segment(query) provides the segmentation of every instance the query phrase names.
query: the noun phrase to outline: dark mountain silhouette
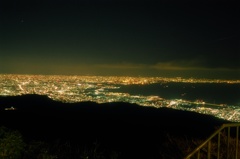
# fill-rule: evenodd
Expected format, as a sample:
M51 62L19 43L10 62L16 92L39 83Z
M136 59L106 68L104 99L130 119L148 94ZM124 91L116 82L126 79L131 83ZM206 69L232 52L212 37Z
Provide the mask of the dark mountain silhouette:
M36 95L24 95L18 96L0 97L0 124L10 128L19 130L27 140L38 140L51 141L59 139L70 141L74 143L82 145L98 141L106 146L113 147L118 150L127 152L129 157L131 157L131 153L135 158L137 152L142 151L146 152L146 156L152 153L154 146L159 145L165 140L166 134L171 134L175 136L184 136L201 138L205 138L215 130L215 128L228 121L221 120L209 115L198 114L198 113L171 109L167 108L161 108L145 107L134 104L120 102L99 104L92 102L64 103L52 100L46 96ZM9 108L14 106L15 110L5 110L5 108ZM144 154L138 157L144 158Z

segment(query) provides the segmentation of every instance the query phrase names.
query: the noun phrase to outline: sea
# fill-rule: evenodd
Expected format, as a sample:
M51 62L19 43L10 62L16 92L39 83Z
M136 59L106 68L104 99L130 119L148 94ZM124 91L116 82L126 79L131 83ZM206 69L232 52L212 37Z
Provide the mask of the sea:
M122 85L116 90L110 90L112 91L124 93L128 93L132 95L153 96L158 96L165 99L181 99L191 101L203 101L207 103L219 104L239 106L240 109L240 84L215 83L186 83L170 82L168 83L157 83L145 85Z

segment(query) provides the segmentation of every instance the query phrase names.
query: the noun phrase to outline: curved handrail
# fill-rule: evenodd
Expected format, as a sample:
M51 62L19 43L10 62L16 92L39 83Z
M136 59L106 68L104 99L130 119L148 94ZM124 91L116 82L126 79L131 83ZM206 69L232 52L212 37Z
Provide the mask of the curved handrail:
M225 128L236 127L240 127L240 123L226 123L228 124L224 124L217 130L208 138L200 145L195 149L188 155L187 154L187 158L186 156L185 159L189 159L196 153L207 144L208 144L210 140L218 134ZM237 137L238 135L238 128L237 130Z

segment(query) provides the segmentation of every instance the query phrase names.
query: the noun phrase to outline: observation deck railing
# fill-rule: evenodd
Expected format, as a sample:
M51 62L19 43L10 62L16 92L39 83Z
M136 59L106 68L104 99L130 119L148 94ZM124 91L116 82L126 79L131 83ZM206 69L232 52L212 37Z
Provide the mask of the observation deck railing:
M227 123L229 124L224 124L217 130L207 139L200 145L188 155L184 158L187 159L203 159L201 158L208 159L240 159L240 152L239 131L240 123Z

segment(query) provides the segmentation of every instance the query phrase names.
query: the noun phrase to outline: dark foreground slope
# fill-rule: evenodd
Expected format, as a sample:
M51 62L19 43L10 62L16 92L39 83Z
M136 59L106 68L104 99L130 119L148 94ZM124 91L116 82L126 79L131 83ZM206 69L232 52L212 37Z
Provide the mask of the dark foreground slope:
M82 146L93 143L97 141L107 148L121 152L122 158L153 158L159 155L158 153L163 149L162 145L166 140L166 136L170 134L173 136L185 136L189 138L205 138L215 130L215 128L226 122L210 116L196 113L170 109L166 108L157 108L139 106L135 104L123 103L109 103L99 104L91 102L71 103L63 103L51 100L47 96L31 95L23 95L25 96L5 97L0 97L0 124L12 129L16 129L20 131L26 140L39 140L49 142L58 140L67 141L75 145ZM4 110L13 106L17 110Z

